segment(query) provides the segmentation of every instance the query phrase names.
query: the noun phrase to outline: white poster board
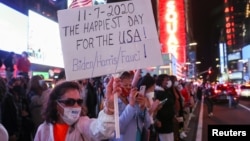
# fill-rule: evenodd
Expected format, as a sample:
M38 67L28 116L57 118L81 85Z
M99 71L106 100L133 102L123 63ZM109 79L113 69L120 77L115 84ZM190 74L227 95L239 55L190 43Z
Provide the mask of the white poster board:
M135 0L131 1L121 2L85 7L62 10L58 10L58 17L63 56L66 76L67 80L76 80L84 78L88 78L125 71L162 65L163 63L160 46L151 4L151 0Z

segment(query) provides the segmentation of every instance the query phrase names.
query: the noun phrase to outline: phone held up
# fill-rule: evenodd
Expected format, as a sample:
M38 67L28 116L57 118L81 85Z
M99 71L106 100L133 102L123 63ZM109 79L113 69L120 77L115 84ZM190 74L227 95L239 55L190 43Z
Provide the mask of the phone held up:
M139 94L144 95L145 95L146 86L145 85L141 85L143 86L140 86Z
M169 99L167 98L163 99L162 101L160 101L159 105L163 105L165 103L167 103L165 102Z
M144 85L140 86L140 87L139 91L136 96L138 96L138 94L143 95L145 95L146 86Z

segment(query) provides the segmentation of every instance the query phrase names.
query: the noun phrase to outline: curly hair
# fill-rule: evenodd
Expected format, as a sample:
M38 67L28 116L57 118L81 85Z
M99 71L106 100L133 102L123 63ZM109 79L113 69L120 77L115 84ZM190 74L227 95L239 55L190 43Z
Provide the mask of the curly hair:
M58 112L56 106L57 108L57 100L59 99L69 90L75 89L79 91L80 94L81 89L79 83L71 81L65 81L55 86L51 92L47 103L47 108L46 106L43 112L43 116L45 120L47 123L51 123L53 124L58 121Z

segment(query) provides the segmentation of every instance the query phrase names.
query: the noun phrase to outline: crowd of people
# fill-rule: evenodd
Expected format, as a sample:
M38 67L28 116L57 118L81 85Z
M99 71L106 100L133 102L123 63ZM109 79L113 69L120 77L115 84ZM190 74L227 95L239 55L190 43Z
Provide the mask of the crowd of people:
M196 92L198 88L191 82L186 82L182 80L178 80L176 76L166 74L152 75L149 73L144 74L140 69L135 71L125 71L120 73L119 77L115 77L109 75L88 79L81 79L73 81L66 81L65 73L63 69L55 83L55 87L51 88L47 85L43 77L39 75L32 76L27 80L25 75L13 77L9 80L7 78L1 78L1 93L0 97L1 107L0 118L1 123L6 130L10 141L38 141L51 140L100 141L181 141L186 139L189 130L188 125L194 105L197 100ZM120 128L120 137L116 138L114 118L114 106L113 99L116 92L118 96L119 122ZM139 91L143 85L146 91Z

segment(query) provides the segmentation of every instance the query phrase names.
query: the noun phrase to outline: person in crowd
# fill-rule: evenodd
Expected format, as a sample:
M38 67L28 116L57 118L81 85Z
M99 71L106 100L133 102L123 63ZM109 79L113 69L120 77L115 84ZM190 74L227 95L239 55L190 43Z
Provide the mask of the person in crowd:
M8 133L6 129L2 124L1 113L1 109L2 109L1 107L3 98L7 92L7 88L5 78L4 80L1 76L0 78L0 137L1 141L9 141L9 137Z
M28 53L24 51L23 51L21 55L21 59L20 57L17 61L17 64L18 74L22 76L28 81L29 81L29 73L31 65L30 60L28 58Z
M37 131L35 136L34 141L57 140L74 141L99 141L105 139L111 138L114 134L115 127L114 124L114 94L116 93L121 94L120 81L117 77L116 79L112 78L109 83L107 87L105 106L103 110L99 114L98 118L90 118L87 116L80 116L81 110L81 106L83 102L80 95L81 90L79 84L73 81L65 81L58 84L52 90L46 107L44 113L45 122L40 125Z
M83 98L83 104L86 105L86 99L87 91L86 87L87 89L88 79L80 79L82 80L78 80L78 83L80 84L81 90L81 94L80 92L81 95L82 100Z
M179 86L180 90L180 91L184 99L184 110L183 108L184 112L184 131L187 132L189 131L188 125L189 123L190 110L191 104L191 99L190 101L191 97L190 99L191 96L188 90L188 88L189 82L184 82Z
M136 87L132 87L132 82L134 75L134 74L129 71L125 71L120 74L119 79L120 77L121 83L122 92L120 95L118 99L119 118L120 130L120 138L111 138L110 141L136 141L141 139L142 140L144 139L142 135L143 129L148 129L150 125L150 114L148 109L147 111L147 107L151 108L150 107L149 105L149 101L146 97L145 94L139 94L139 92L137 88ZM147 130L143 130L146 131L147 133Z
M55 83L57 84L58 83L62 82L66 80L66 77L65 70L63 69L59 72L58 77L59 78L57 78Z
M39 83L43 88L43 91L41 95L41 99L42 103L41 101L42 105L42 109L46 109L45 108L47 104L48 98L49 100L50 93L52 90L54 88L49 86L51 85L47 83L43 80L40 80Z
M0 137L1 141L9 141L8 133L4 126L0 123Z
M196 92L197 98L197 102L200 102L202 99L203 86L202 85L198 85L197 90L197 94Z
M8 92L6 93L2 102L2 123L6 129L7 129L10 140L14 141L18 140L19 141L31 141L32 136L33 126L29 109L28 102L25 96L25 91L23 83L24 81L22 77L18 78L12 78L10 82L8 84Z
M43 97L42 95L44 91L48 89L48 87L44 80L43 79L40 75L36 75L32 76L28 84L27 95L29 103L29 107L30 109L32 122L34 123L34 131L33 135L34 135L38 127L44 120L42 117L42 114L41 114L43 106Z
M195 89L193 83L194 82L188 82L187 89L188 93L189 91L190 97L190 117L195 116L191 113L193 113L193 107L194 109L196 99L194 98L196 98L195 94L196 96Z
M213 115L213 109L214 105L212 99L212 98L214 94L214 89L212 87L210 82L208 82L205 84L204 99L205 104L206 102L208 115L210 117L214 116Z
M157 133L158 131L160 141L174 141L174 125L175 107L174 109L175 102L175 98L174 94L170 91L171 85L172 87L172 82L170 79L169 75L165 74L160 74L157 78L155 92L155 98L159 100L160 101L167 99L165 103L163 104L161 109L159 109L156 115L156 126L155 126Z
M172 86L170 90L174 93L175 97L175 104L174 106L175 110L174 127L174 139L175 141L179 141L186 137L188 137L187 136L183 129L184 110L184 106L183 103L184 99L181 94L179 90L178 89L179 81L178 81L176 76L174 75L170 75L170 80L171 80L173 85Z
M94 86L94 79L91 79L91 78L87 80L87 82L88 80L87 85L85 89L86 95L86 107L88 111L87 114L90 118L96 118L97 116L97 92Z
M150 126L148 130L149 133L149 137L148 141L154 141L158 140L158 135L156 131L155 130L154 122L155 116L157 112L161 107L160 105L159 107L159 100L155 100L154 98L155 94L154 92L156 84L155 80L148 72L146 75L142 76L137 85L137 87L139 90L141 86L145 86L145 97L146 95L148 102L149 100L149 107L147 107L150 117Z
M102 80L102 77L95 77L94 80L94 88L96 93L97 99L96 109L96 113L100 113L98 112L102 109L104 97L105 97L104 94L103 90L104 88Z
M103 78L103 92L105 95L107 85L109 81L111 76L107 75L106 74Z
M16 54L14 52L10 52L6 58L5 58L3 63L5 67L5 71L7 82L9 82L14 75L14 66L16 63Z
M80 79L82 80L78 80L78 82L80 86L81 91L80 95L83 100L81 115L85 115L90 117L88 114L88 109L86 105L87 101L87 96L88 90L87 86L88 88L89 79Z

